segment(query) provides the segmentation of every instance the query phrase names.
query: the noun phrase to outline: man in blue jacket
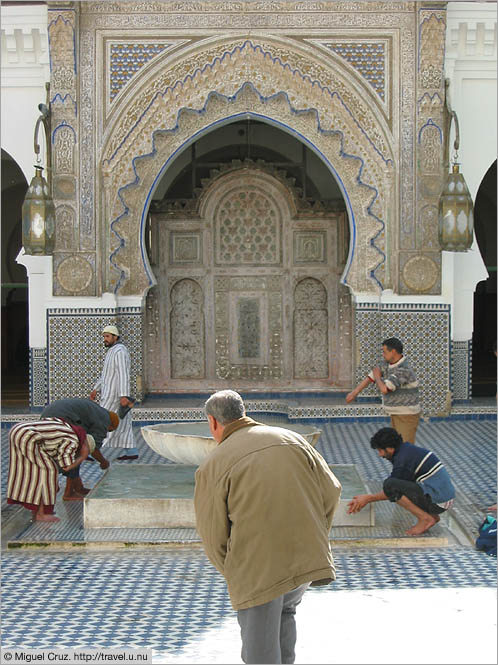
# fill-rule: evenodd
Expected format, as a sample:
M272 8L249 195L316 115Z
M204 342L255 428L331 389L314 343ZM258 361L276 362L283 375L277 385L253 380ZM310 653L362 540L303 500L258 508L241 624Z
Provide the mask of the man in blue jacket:
M348 513L357 513L367 504L375 501L388 500L396 503L418 518L416 524L406 531L406 535L421 535L441 520L439 515L452 506L455 495L455 490L448 473L443 465L433 452L409 443L404 443L399 433L393 428L387 427L379 430L370 440L371 448L377 451L380 456L390 461L393 465L392 474L383 482L383 490L376 494L355 495L348 505Z

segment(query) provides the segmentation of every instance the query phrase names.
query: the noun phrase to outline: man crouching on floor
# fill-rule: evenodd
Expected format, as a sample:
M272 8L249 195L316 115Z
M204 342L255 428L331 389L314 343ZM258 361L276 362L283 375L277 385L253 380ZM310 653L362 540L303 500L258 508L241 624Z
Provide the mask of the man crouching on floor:
M378 451L379 456L390 461L394 467L391 474L384 482L382 491L376 494L356 495L348 505L348 513L356 513L369 503L382 500L395 502L415 516L418 520L413 527L406 531L406 535L421 535L441 520L439 516L454 504L455 490L448 473L443 465L432 451L408 443L404 443L399 433L393 428L387 427L381 429L373 435L370 442L371 448Z
M335 579L335 569L329 543L329 532L334 514L339 502L341 486L320 454L300 435L287 429L260 424L245 415L245 407L239 394L230 390L223 390L211 396L204 405L211 433L218 446L197 469L194 501L198 531L208 558L225 578L233 608L237 611L242 641L242 658L245 663L294 663L296 637L295 610L308 586L328 584Z

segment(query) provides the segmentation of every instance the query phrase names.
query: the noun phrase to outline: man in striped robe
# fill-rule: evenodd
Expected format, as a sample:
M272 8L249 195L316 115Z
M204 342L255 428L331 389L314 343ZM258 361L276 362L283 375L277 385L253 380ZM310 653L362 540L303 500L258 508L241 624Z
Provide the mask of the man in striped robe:
M107 410L119 413L123 408L132 406L133 402L129 397L130 389L130 356L128 350L120 340L120 334L118 328L112 324L103 329L104 345L108 350L105 357L102 373L90 394L90 399L95 400L100 389L100 405ZM132 428L132 414L128 411L121 419L118 427L107 435L102 445L115 448L124 448L125 452L116 459L120 460L133 460L138 458L138 450L135 446Z
M68 472L80 465L94 448L95 444L93 438L85 433L83 429L72 426L60 419L54 418L41 421L16 424L9 432L10 454L7 495L7 504L20 504L33 512L33 521L55 522L60 520L53 514L58 488L58 477L59 469Z
M403 441L401 435L393 428L387 427L379 430L370 440L371 449L377 450L379 456L390 461L393 466L391 474L383 483L383 490L376 494L355 495L348 505L348 513L358 513L367 503L383 500L395 502L417 518L416 524L406 531L407 535L417 536L425 532L441 520L439 515L452 507L455 496L455 490L449 475L443 464L433 452Z

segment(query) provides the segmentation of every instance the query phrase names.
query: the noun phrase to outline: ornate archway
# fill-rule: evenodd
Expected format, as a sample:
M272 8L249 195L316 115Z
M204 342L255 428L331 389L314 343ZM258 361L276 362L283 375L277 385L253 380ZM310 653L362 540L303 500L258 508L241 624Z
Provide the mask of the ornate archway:
M107 289L123 295L144 293L155 281L143 247L144 221L150 199L158 180L171 161L198 136L218 125L245 114L270 122L297 136L317 153L334 174L341 187L348 209L351 243L348 260L342 280L356 291L375 292L381 281L386 282L384 236L386 208L395 198L397 186L393 173L393 152L388 123L375 96L359 78L352 80L350 72L339 66L332 71L320 54L311 55L300 46L291 51L287 40L284 47L277 38L256 41L242 39L212 41L202 49L190 47L170 60L166 56L137 88L130 102L117 108L108 125L102 157L102 218L110 220L104 248L109 258L104 279ZM389 224L397 225L395 205Z

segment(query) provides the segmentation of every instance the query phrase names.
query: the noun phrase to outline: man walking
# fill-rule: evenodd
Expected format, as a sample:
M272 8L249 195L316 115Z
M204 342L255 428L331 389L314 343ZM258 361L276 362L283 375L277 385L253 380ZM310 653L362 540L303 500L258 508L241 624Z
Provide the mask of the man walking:
M239 394L229 389L215 393L206 401L205 410L212 436L219 445L200 466L196 473L194 501L198 531L209 559L226 580L233 608L237 611L242 641L242 658L245 663L294 663L296 637L295 610L309 584L323 585L335 580L335 569L328 538L333 516L339 502L341 486L320 454L300 435L287 429L260 424L245 415L245 407Z
M394 428L381 428L371 439L371 448L378 451L379 456L390 461L393 466L391 474L384 482L382 491L376 494L356 495L348 505L348 513L356 513L369 503L382 500L394 501L417 518L416 524L406 531L406 535L420 535L440 521L440 515L453 505L455 490L448 473L443 465L433 452L402 441L400 434Z
M104 345L108 350L105 357L102 373L100 378L95 385L90 395L90 400L96 400L97 393L100 389L100 404L103 408L118 413L124 408L132 405L133 403L128 396L130 392L130 358L128 350L120 340L120 333L117 327L110 324L103 329ZM122 417L116 430L109 433L102 444L115 448L125 448L125 453L117 457L121 461L138 459L138 450L135 446L133 434L131 413L129 412Z
M95 442L95 448L92 455L100 464L100 469L107 469L110 465L100 451L103 442L109 432L115 430L119 424L119 418L116 413L103 408L95 402L88 399L76 398L67 398L54 401L47 405L41 414L41 419L59 418L70 424L82 427L86 433L91 435ZM63 500L68 501L82 500L90 490L85 488L80 477L80 465L71 470L62 472L66 479L66 485Z
M392 427L398 431L404 442L415 443L416 433L420 418L421 408L419 400L418 382L414 372L403 353L403 344L399 339L392 337L382 341L382 350L385 363L382 367L375 367L363 381L352 391L346 397L346 402L350 403L355 400L359 393L372 383L376 384L382 395L383 406L385 411L390 417Z

